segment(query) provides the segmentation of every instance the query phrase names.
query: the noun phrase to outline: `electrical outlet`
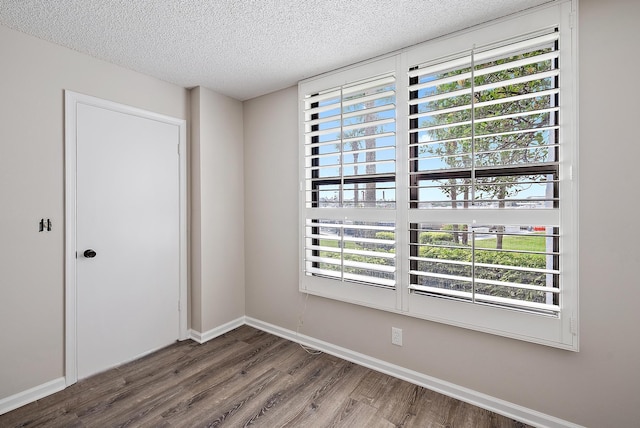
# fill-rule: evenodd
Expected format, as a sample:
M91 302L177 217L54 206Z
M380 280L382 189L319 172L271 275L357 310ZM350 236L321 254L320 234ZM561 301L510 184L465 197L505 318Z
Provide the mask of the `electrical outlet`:
M391 337L392 344L399 346L402 346L402 329L394 327L392 327L392 339Z

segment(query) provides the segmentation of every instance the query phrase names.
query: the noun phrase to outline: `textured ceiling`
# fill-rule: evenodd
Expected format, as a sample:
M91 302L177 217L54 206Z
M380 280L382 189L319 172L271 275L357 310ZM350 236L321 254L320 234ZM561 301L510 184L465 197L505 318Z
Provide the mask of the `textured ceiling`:
M531 7L550 0L185 0L0 0L0 24L119 65L186 87L204 86L242 101L295 84L299 80Z

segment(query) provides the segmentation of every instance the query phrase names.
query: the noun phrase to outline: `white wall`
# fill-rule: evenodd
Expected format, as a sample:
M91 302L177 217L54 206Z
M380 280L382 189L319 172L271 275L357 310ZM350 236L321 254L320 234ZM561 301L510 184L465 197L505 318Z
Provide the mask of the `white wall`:
M188 118L188 95L185 89L89 57L0 26L0 327L0 399L4 398L63 376L64 327L63 323L64 275L64 220L63 109L64 105L63 90L68 89L180 118ZM51 218L54 230L39 234L37 226L40 218Z
M636 163L640 156L640 146L633 125L638 120L640 91L634 77L640 63L635 47L640 37L636 21L640 15L640 2L629 0L579 0L580 104L580 308L581 352L574 353L310 296L301 333L566 420L591 427L637 427L640 414L638 397L640 349L639 333L640 313L636 307L640 297L637 277L639 232L635 226L638 203L633 199L640 184ZM244 103L245 153L246 312L248 316L296 331L298 316L304 305L298 289L297 266L297 186L298 178L297 89L293 87ZM404 331L404 347L390 345L390 326L402 327Z
M243 109L241 102L201 87L191 89L191 115L192 119L191 134L191 238L191 328L201 334L243 316L245 311L244 264L244 240Z

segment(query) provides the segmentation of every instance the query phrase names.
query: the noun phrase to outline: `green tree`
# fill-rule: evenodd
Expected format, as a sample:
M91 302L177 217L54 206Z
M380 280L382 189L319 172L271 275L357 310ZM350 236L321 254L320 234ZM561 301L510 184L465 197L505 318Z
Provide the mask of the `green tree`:
M547 109L552 107L552 96L527 96L552 88L554 84L554 77L538 78L525 78L552 69L552 60L541 61L534 57L552 50L548 47L477 65L474 70L473 95L471 89L470 67L439 74L435 79L442 79L459 75L460 79L435 86L433 94L452 93L453 96L423 104L423 110L434 113L422 120L420 128L427 128L428 139L442 143L422 146L422 152L441 158L447 169L471 169L472 161L477 170L505 166L542 163L549 159L548 137L541 132L513 132L531 129L553 123L552 112L526 113ZM498 208L504 208L506 199L515 196L536 182L544 181L545 177L535 174L509 175L504 173L477 178L473 184L470 178L448 178L440 180L442 192L450 198L452 208L457 208L460 196L466 209L471 198L470 190L473 185L475 200L498 200ZM521 66L507 67L510 62L522 60L531 57L531 63ZM497 248L502 248L502 226L498 227ZM475 109L461 107L471 105L471 94ZM498 71L487 71L491 67L497 67ZM465 91L460 95L455 95L457 91ZM474 120L474 130L471 125L472 116ZM467 235L461 233L463 241ZM505 84L500 82L515 81ZM459 239L456 232L455 241Z

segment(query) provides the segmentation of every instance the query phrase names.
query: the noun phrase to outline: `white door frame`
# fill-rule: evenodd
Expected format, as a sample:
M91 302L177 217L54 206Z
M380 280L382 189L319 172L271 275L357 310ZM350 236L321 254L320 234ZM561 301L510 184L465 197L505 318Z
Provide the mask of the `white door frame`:
M180 256L179 267L179 340L188 339L187 320L187 179L186 121L94 97L65 90L65 380L67 387L77 381L77 311L76 236L76 180L77 158L77 104L83 104L158 121L177 126L179 130L179 229L179 252Z

